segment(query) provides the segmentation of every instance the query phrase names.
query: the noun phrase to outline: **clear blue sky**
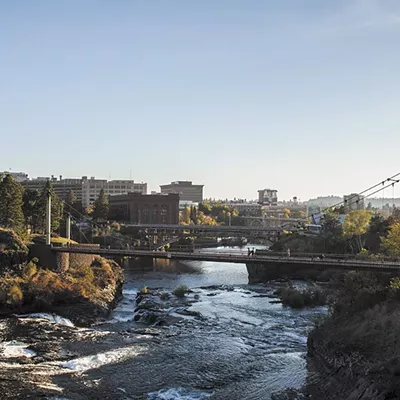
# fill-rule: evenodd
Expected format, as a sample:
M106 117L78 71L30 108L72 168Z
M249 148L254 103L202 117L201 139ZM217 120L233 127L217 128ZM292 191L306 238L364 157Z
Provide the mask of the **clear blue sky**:
M106 178L130 178L148 182L151 189L174 180L190 180L204 184L206 197L255 197L258 188L276 188L281 199L297 195L302 199L322 195L360 191L384 178L400 171L399 153L400 145L400 0L123 0L0 0L0 170L24 171L33 176L60 175L74 177L85 175Z

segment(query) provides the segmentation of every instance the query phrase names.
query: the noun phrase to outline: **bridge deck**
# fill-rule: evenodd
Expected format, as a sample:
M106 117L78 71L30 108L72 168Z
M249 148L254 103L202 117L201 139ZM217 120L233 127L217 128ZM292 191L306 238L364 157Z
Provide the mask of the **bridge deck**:
M53 252L91 254L106 256L149 257L159 259L191 260L196 261L207 261L237 263L278 264L289 264L301 266L309 266L346 269L351 270L365 270L385 272L400 272L400 263L392 262L379 262L355 260L342 260L325 258L319 260L306 257L293 257L261 256L248 257L247 254L237 254L222 252L195 252L191 253L185 252L166 252L143 250L98 249L90 248L68 247L52 247Z
M150 230L173 231L195 231L218 232L243 232L247 233L252 232L276 232L284 230L280 227L245 226L240 226L218 225L214 226L208 225L190 225L158 224L124 224L125 227L134 228L141 230L146 229Z

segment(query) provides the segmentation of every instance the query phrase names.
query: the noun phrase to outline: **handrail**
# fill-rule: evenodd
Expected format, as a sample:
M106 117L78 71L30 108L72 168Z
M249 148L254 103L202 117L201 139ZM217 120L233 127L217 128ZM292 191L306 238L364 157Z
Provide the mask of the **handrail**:
M266 262L289 263L294 264L310 264L310 263L322 265L333 266L367 267L374 267L379 268L384 267L396 269L400 269L400 262L392 262L369 260L357 260L333 259L328 257L316 259L308 257L268 256L249 256L245 253L211 252L194 252L190 253L186 252L165 252L145 250L132 250L83 248L75 247L52 247L53 251L62 252L88 254L97 254L127 256L149 256L153 258L177 258L191 260L239 261L244 263L251 262L255 262L259 263Z

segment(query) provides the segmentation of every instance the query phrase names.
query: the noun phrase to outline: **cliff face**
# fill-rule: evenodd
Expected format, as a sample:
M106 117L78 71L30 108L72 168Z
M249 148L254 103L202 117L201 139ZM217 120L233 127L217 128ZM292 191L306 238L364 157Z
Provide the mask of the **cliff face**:
M400 399L400 302L393 300L386 300L364 310L360 310L353 313L335 313L309 335L308 344L308 361L309 377L306 391L313 399L362 400L379 400Z
M13 231L0 229L0 315L5 316L16 313L47 312L54 312L62 316L69 318L79 325L89 325L97 320L106 316L114 306L122 294L123 274L122 268L114 261L95 256L88 258L82 257L69 263L69 268L50 268L53 263L45 262L49 267L42 267L43 259L30 255L27 247ZM44 253L37 253L41 258Z
M0 228L0 275L1 275L7 272L11 272L15 270L20 270L25 262L27 261L28 253L29 251L27 247L17 235L13 231Z

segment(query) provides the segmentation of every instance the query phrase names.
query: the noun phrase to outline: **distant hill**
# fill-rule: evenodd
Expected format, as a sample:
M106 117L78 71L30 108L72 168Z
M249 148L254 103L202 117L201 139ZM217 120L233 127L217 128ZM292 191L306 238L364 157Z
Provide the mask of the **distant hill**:
M330 207L343 201L343 197L335 196L322 196L320 197L316 197L318 198L308 200L306 204L307 204L308 207L317 206L324 208L326 207Z
M317 207L323 208L330 207L339 203L343 201L343 197L335 196L322 196L314 199L309 199L306 203L308 207L314 207L319 206ZM395 198L385 197L382 202L382 198L365 198L365 206L367 206L370 202L373 208L382 208L382 204L385 205L389 204L391 207L394 203L396 207L400 207L400 198Z

